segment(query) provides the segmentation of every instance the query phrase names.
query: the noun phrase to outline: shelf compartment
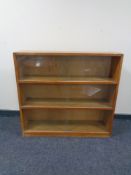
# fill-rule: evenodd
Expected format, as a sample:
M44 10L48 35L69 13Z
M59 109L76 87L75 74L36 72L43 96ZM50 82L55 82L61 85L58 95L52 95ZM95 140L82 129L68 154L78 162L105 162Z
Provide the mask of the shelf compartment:
M31 109L33 110L25 109L27 110L23 110L23 111L27 125L25 129L24 130L24 134L27 135L52 135L53 133L57 135L63 135L67 136L74 135L79 133L80 137L83 133L86 136L92 135L91 136L95 133L102 136L109 136L110 132L108 126L109 119L111 114L112 114L112 111L101 111L93 110L81 109L83 110L75 109L60 109L62 110L54 109L49 110L47 109Z
M31 84L23 84L20 86L22 97L22 106L26 107L27 106L39 106L44 107L44 106L48 107L49 106L53 107L54 106L58 107L59 104L60 108L63 106L68 107L71 105L75 108L76 107L85 108L83 107L106 108L111 108L112 104L111 104L114 93L115 87L112 85L74 85L69 84L55 85L51 85L43 84L45 85Z
M95 133L95 138L96 136L107 137L111 135L111 134L106 128L102 122L92 122L88 121L88 122L75 121L68 123L67 127L65 129L64 125L65 126L64 122L61 122L57 121L54 123L49 122L51 121L31 121L30 120L28 129L25 130L24 133L25 136L54 136L52 135L59 136L89 136L93 137Z
M103 56L97 55L99 56L83 55L77 55L79 56L73 55L42 55L38 54L40 55L16 55L18 71L18 75L19 75L18 79L22 81L19 82L23 82L24 79L27 83L27 81L41 81L41 78L37 78L37 80L36 79L35 77L58 77L58 79L54 78L56 79L51 81L55 81L59 82L61 81L66 82L66 80L60 80L59 77L70 77L76 81L75 78L78 77L78 79L88 79L86 78L92 79L96 77L105 80L103 79L111 79L115 81L117 80L116 73L118 65L119 67L120 60L120 56L116 55L112 55L107 56L107 55ZM49 82L49 79L44 81ZM67 80L68 83L71 80ZM83 80L79 80L77 81L81 81Z
M36 76L26 76L19 80L19 83L24 84L28 83L33 84L31 83L42 84L116 84L118 83L111 78L93 77L94 78L88 77L52 77Z
M71 100L67 101L58 99L49 99L51 100L47 99L48 100L39 98L37 99L38 98L34 99L30 98L28 99L27 99L25 103L22 107L22 109L25 109L30 108L28 109L35 108L58 108L56 109L65 108L80 108L78 109L82 108L97 109L112 110L114 108L109 103L102 101L95 101L93 102L85 100Z

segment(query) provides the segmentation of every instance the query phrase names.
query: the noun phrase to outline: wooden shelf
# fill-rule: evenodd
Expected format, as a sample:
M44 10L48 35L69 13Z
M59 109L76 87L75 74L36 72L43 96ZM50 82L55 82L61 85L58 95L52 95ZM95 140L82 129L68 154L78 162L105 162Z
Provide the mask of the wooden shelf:
M108 56L115 56L113 57L117 56L121 56L119 57L123 56L123 53L111 52L96 52L92 53L88 52L89 53L77 52L44 52L40 51L42 52L38 51L35 52L27 50L26 51L16 52L13 53L14 56L101 56L99 57L105 56L103 57Z
M33 84L31 83L46 84L65 84L63 83L68 84L117 84L117 82L111 78L107 78L93 77L94 78L88 77L50 77L34 76L26 76L28 77L24 77L24 78L19 80L19 83L24 84L24 83L28 83Z
M40 120L42 121L29 121L28 128L24 131L24 135L46 135L48 136L54 134L52 135L63 136L76 136L74 135L81 136L101 136L105 137L110 136L110 132L108 131L103 123L104 122L98 121L52 121L44 121Z
M51 99L53 100L46 99L48 100L40 99L27 99L25 103L22 107L22 109L26 109L41 108L41 109L44 108L54 108L59 109L63 108L62 109L66 108L70 109L68 108L74 108L78 109L82 108L91 109L98 109L111 110L113 109L111 105L107 102L101 101L95 101L79 100L67 100L69 99L65 100L55 100Z

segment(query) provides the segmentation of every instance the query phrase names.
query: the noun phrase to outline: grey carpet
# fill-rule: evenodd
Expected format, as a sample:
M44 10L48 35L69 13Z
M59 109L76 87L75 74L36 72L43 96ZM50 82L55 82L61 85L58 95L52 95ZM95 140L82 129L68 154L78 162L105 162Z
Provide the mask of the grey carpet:
M113 137L106 139L72 138L46 138L42 137L36 138L32 137L24 138L21 135L18 117L0 117L0 175L131 175L131 120L116 119L114 123Z

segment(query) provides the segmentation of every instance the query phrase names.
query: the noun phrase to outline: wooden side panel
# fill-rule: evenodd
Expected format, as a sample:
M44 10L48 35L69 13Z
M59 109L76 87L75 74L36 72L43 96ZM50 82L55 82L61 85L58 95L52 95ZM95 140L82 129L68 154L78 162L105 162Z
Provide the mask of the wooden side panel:
M15 54L13 54L14 63L15 69L16 80L17 86L18 99L19 103L20 117L22 132L23 136L24 134L24 130L27 126L27 120L24 118L21 106L22 106L22 102L23 96L22 92L20 90L19 83L18 83L20 75L19 74L19 69L17 59Z
M123 55L119 55L121 56L117 56L111 59L115 60L114 61L114 64L112 66L112 72L110 72L114 75L113 76L117 83L115 90L111 99L111 102L113 106L113 112L110 118L109 119L107 124L108 124L109 131L112 132L112 127L114 116L115 109L116 105L117 98L119 86L119 83L121 74L123 59Z

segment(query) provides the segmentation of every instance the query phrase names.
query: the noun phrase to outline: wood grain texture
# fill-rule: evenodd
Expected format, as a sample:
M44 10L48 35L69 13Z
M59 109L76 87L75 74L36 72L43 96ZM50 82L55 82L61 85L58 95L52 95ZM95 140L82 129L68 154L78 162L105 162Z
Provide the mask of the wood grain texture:
M47 77L41 76L43 77L39 76L26 76L26 77L18 81L21 84L27 84L25 83L30 84L28 83L32 84L36 83L34 84L116 84L118 83L111 78L107 78L93 77L92 78L88 77Z
M82 85L66 84L58 85L50 84L52 85L44 84L46 85L32 84L25 84L20 86L21 91L23 95L23 102L29 99L46 99L48 100L53 99L66 101L75 100L88 100L92 101L99 100L100 102L102 101L109 102L112 97L113 92L115 87L111 85Z
M112 101L110 101L113 105L113 112L109 120L108 119L107 127L108 127L110 132L112 132L112 129L114 116L116 104L118 94L119 86L120 79L122 67L123 59L124 55L119 56L121 57L116 56L118 57L114 57L117 58L117 61L115 61L115 68L113 66L113 69L115 69L114 74L113 76L114 76L117 81L118 82L113 95L112 97Z
M31 109L25 108L27 109L23 109L23 113L26 119L29 120L48 120L52 121L59 120L59 121L63 120L65 121L74 120L83 121L81 120L88 121L103 121L104 123L106 122L105 118L110 118L110 116L112 113L112 111L108 110L86 109L74 109L68 108L70 109L61 108L57 109L55 108L49 109L47 108L43 109L35 108Z
M106 53L102 52L92 52L94 53L90 52L91 53L87 52L89 53L77 52L51 52L35 51L36 52L32 51L21 51L17 52L12 53L17 56L29 56L27 55L32 56L46 55L49 56L51 55L60 56L58 55L67 56L65 55L70 56L118 56L122 57L123 55L123 53L111 52L104 52Z
M32 136L36 136L41 137L39 136L50 137L87 137L91 138L89 137L94 138L106 138L111 137L112 133L108 132L100 132L102 133L95 132L89 133L91 132L79 132L81 131L75 132L77 131L73 132L69 131L70 132L64 131L49 131L51 132L47 131L34 131L30 130L30 131L25 130L23 133L23 136L27 136L25 137L30 136L30 137Z
M29 135L28 134L32 135L36 134L37 135L48 135L48 136L53 134L61 136L75 136L73 135L80 136L98 136L108 137L110 134L103 123L102 122L88 121L72 121L65 123L65 120L64 122L58 121L53 122L53 123L49 121L29 121L29 124L28 129L25 130L25 135ZM34 134L31 133L35 132L34 133Z
M101 57L81 56L41 56L37 57L31 56L33 57L27 56L22 56L18 58L18 62L20 73L20 79L24 79L27 77L31 76L38 77L42 76L46 77L72 77L89 78L91 77L108 78L110 71L111 57Z
M39 109L44 108L42 109L47 108L45 109L50 108L48 109L53 108L61 109L66 108L66 109L68 108L85 109L83 108L90 109L97 109L102 110L100 109L108 110L112 110L113 108L110 103L109 103L102 101L96 101L92 102L87 100L70 100L66 101L62 100L50 100L46 99L48 100L42 99L27 99L29 100L25 101L25 104L20 107L23 109L28 109L41 108Z
M19 104L20 116L20 122L22 130L22 135L24 135L24 130L27 126L27 120L24 119L26 118L24 118L21 106L22 106L22 96L23 96L21 91L20 90L18 82L19 80L20 75L19 74L19 67L18 67L16 54L13 54L13 57L15 69L16 80L17 86L18 100Z

